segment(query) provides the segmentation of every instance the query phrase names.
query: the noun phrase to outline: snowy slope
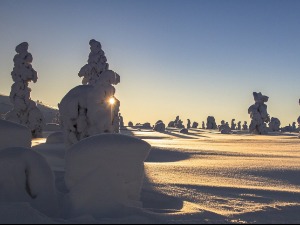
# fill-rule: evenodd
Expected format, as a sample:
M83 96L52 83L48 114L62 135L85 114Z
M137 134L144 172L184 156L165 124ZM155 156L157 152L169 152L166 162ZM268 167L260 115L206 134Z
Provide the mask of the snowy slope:
M96 219L90 215L66 220L59 220L60 223L144 223L260 223L300 223L300 217L299 213L300 207L300 141L295 134L287 134L273 133L267 136L254 136L242 132L234 135L222 135L217 132L198 129L191 129L188 135L180 134L179 130L173 129L162 133L154 132L150 130L122 130L123 134L132 135L142 139L154 146L145 166L145 180L142 192L143 209L139 211L127 212L121 217L115 217ZM56 176L56 185L59 191L63 193L67 192L64 182L65 166L65 149L63 144L45 145L45 138L33 141L34 150L45 156ZM41 219L41 215L35 213L23 204L24 210L31 212L33 217L25 221ZM1 211L13 214L9 209L10 205L0 205ZM53 219L43 216L42 220L55 223L58 219Z
M50 106L44 104L39 102L38 104L38 108L40 109L43 114L45 118L45 122L47 123L51 123L55 117L58 112L58 109L54 107ZM12 109L13 106L12 105L9 99L9 97L4 95L0 94L0 114L3 115L5 114Z

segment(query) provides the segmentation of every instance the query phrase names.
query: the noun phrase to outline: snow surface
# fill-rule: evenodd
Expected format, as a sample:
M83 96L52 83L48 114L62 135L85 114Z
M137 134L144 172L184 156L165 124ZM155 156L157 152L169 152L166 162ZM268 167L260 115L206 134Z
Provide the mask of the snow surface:
M59 124L53 123L47 123L44 130L47 131L53 131L57 132L62 130L62 129Z
M48 215L53 216L57 214L58 205L53 173L45 159L39 154L27 148L13 147L15 148L8 148L0 150L0 203L7 202L7 203L18 202L25 202L30 203L31 206Z
M114 213L125 207L141 207L140 196L144 175L144 162L150 151L151 146L146 142L136 138L118 134L101 134L83 140L71 147L68 151L66 158L66 177L65 175L66 186L70 191L68 196L70 203L70 215L87 214L93 215L97 217L105 215L109 213Z
M64 143L64 136L63 132L57 132L50 134L47 138L47 139L46 143L49 144L57 144Z
M152 145L152 150L145 164L145 178L141 194L142 209L131 212L118 213L100 218L90 215L74 215L73 219L58 219L46 216L32 209L30 205L15 203L0 203L0 222L13 222L20 218L23 223L28 222L42 221L46 223L120 223L124 224L133 223L154 223L158 224L183 223L205 224L210 223L300 223L300 166L299 162L300 154L299 140L296 133L271 133L267 136L263 135L249 135L247 131L239 131L231 135L221 135L220 132L214 130L190 129L188 135L180 134L178 129L167 129L165 133L160 133L149 130L138 130L131 128L122 131L123 134L134 136L143 139ZM46 138L33 140L34 150L45 156L55 174L57 189L64 194L68 193L64 180L65 168L65 155L66 151L63 144L45 144Z
M31 131L26 127L22 125L8 121L0 119L0 149L2 149L12 147L21 147L30 148L31 146L31 140L32 136L31 135Z

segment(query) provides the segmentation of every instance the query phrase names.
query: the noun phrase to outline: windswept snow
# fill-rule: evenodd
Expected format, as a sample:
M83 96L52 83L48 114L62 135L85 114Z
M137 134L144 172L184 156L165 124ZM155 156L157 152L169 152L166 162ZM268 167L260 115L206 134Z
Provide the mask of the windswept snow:
M245 131L237 131L230 135L221 135L219 131L196 129L191 128L188 134L179 133L180 129L170 128L161 133L150 130L129 128L121 131L124 134L142 139L152 145L152 150L145 164L145 175L141 195L142 208L129 209L112 214L108 214L104 217L97 213L92 216L90 212L83 215L80 209L77 214L73 209L72 219L66 216L59 220L48 217L32 210L28 206L17 204L15 208L11 204L0 204L0 217L4 221L14 221L17 217L22 218L26 221L42 221L56 223L165 223L275 223L300 223L300 166L299 162L300 154L299 140L296 133L271 133L267 136L250 135ZM45 156L55 174L57 189L65 195L69 193L64 181L65 167L65 150L63 144L45 144L45 139L33 140L34 150ZM99 191L104 189L97 190L98 184L90 185L90 190L86 189L82 193L87 194L87 199L91 197L88 191ZM90 160L80 159L81 165L88 164L88 168L97 163L95 158L95 164L89 165ZM112 171L106 170L99 173L104 177ZM24 212L30 214L30 218L21 214L24 207ZM16 216L10 220L2 214ZM76 170L81 171L81 166L75 166ZM66 204L63 208L69 208ZM94 149L91 153L96 154ZM80 152L84 152L84 148Z

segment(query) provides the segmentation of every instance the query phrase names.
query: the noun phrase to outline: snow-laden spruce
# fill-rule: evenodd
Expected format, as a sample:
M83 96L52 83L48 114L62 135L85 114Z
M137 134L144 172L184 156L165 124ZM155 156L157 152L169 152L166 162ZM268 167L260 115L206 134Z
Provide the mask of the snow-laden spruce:
M214 117L212 116L208 116L207 118L206 129L217 129L217 125Z
M269 97L263 95L259 92L260 93L253 92L253 96L255 101L255 104L251 105L248 110L249 115L250 113L251 123L249 127L250 133L259 134L266 134L268 133L268 129L266 125L266 123L270 123L270 117L267 111L267 106L264 102L268 102Z
M26 126L30 129L32 133L32 137L42 137L42 132L44 124L43 120L43 115L37 107L36 103L30 99L30 94L31 90L28 86L30 81L36 83L38 78L37 73L32 67L32 63L33 59L32 55L28 51L28 46L29 46L27 42L20 43L15 49L17 53L13 59L14 63L14 67L11 73L12 78L14 82L11 88L10 100L14 107L11 111L6 114L6 120L12 121Z
M12 122L0 119L0 149L2 149L12 147L21 147L30 148L31 146L31 139L32 139L30 130L26 127L22 125Z
M65 141L68 146L72 145L85 138L102 133L119 133L119 110L120 104L119 100L115 98L115 89L112 85L117 85L120 81L120 76L113 71L108 69L108 65L106 62L106 58L99 42L91 39L90 44L91 54L90 52L88 63L79 71L79 76L83 78L82 85L76 87L69 91L59 104L60 117L65 136Z
M0 150L0 203L24 202L29 203L32 207L49 216L56 216L58 207L57 195L54 182L54 176L46 160L39 154L27 148L15 147L13 148L8 148Z
M141 207L140 195L144 177L144 163L150 151L151 146L145 141L129 136L118 134L100 134L83 140L72 146L69 150L66 156L66 168L65 183L70 192L65 200L70 204L66 207L70 209L69 216L88 215L92 215L96 217L103 215L107 215L111 213L116 213L127 207Z
M272 117L270 122L269 125L269 130L272 132L278 132L280 129L281 123L279 119L274 117Z

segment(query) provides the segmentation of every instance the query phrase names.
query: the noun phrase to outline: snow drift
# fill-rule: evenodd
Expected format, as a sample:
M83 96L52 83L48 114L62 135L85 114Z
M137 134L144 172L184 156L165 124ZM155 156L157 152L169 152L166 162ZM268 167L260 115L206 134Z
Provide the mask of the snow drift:
M56 215L58 206L56 189L54 183L54 176L46 160L39 154L27 148L15 147L13 148L8 148L0 150L0 203L24 202L29 204L34 208L49 216L53 216Z
M30 148L31 146L31 131L26 127L22 125L8 121L2 120L0 120L0 149L2 149L12 147L21 147Z
M92 215L96 217L106 215L122 210L123 207L141 207L140 196L144 174L144 162L150 151L151 146L146 142L136 138L119 134L101 134L96 136L90 137L83 140L72 146L68 152L66 158L66 170L65 183L70 192L67 197L69 211L70 216L74 216L86 214Z

